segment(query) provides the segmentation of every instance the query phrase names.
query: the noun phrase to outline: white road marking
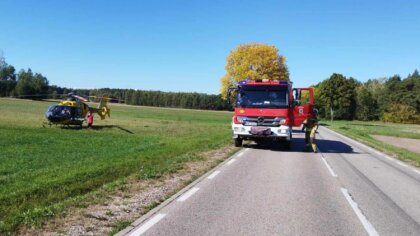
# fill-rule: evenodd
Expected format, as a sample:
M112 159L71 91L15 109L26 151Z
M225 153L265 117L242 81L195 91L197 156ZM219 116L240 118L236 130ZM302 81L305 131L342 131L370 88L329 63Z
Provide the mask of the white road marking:
M395 161L397 164L404 167L408 167L409 166L399 161Z
M351 142L354 144L361 146L370 151L376 153L376 154L385 158L399 165L407 168L412 170L417 173L420 174L420 171L400 161L385 154L360 142L347 137L337 132L333 131L332 132L336 134L342 138Z
M208 179L212 179L221 172L219 171L215 171L206 178Z
M323 158L321 158L324 163L332 176L335 177L337 177L337 175L330 166L325 159L326 158L321 157Z
M232 159L225 164L229 165L232 164L235 160L236 162L236 159Z
M343 188L341 188L341 190L344 196L348 202L359 219L367 232L369 236L377 236L379 235L376 230L373 226L362 213L358 207L357 203L354 201L353 200L349 194L347 189Z
M139 236L146 232L149 229L154 225L157 223L167 215L165 214L160 213L158 214L157 214L152 218L149 220L144 224L129 234L131 236Z
M245 153L242 152L237 155L239 157L243 155Z
M185 193L180 197L177 200L178 202L182 202L186 200L194 194L199 190L199 188L195 187L191 189Z
M396 160L388 156L384 155L383 157L384 157L391 161L392 161Z

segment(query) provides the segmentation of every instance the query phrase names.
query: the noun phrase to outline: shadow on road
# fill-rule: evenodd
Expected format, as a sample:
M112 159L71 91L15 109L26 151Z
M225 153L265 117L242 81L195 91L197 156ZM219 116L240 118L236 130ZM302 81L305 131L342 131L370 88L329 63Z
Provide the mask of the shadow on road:
M289 151L293 151L292 148L288 149L283 143L283 145L280 143L272 141L264 141L256 143L254 142L242 145L247 148L258 149L267 150L289 152Z
M253 142L248 144L245 144L244 147L256 149L270 150L274 151L289 152L306 152L306 146L303 138L295 137L297 138L293 138L290 149L287 149L286 146L278 142L268 141L256 143ZM316 144L320 149L322 153L355 153L352 147L340 141L330 140L325 140L319 139L321 140L316 140Z
M327 140L319 139L321 140L316 140L317 146L318 146L322 153L355 153L352 147L340 141L331 140Z

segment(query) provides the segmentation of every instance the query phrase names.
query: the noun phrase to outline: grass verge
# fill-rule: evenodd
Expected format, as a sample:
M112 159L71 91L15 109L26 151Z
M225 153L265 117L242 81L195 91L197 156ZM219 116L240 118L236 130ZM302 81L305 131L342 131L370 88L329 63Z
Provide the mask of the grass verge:
M335 122L324 121L320 122L329 128L342 134L350 137L393 156L399 159L407 162L415 166L420 167L420 155L417 153L382 142L372 137L372 135L380 135L404 138L420 139L420 125L393 124L391 123L373 122L351 121L333 121Z
M70 206L84 207L86 197L93 194L104 186L112 187L124 185L119 183L129 177L141 179L156 179L167 173L175 172L187 162L200 159L198 153L221 147L230 142L230 113L220 112L167 109L144 107L112 106L112 118L102 121L95 120L93 129L80 129L42 128L43 114L51 102L38 102L0 99L0 163L0 186L0 234L16 233L20 226L38 226L47 219L64 212Z

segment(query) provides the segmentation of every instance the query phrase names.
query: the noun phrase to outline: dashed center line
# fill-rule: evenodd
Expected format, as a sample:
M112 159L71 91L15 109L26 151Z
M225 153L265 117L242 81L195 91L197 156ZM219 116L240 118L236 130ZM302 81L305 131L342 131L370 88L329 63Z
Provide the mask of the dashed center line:
M149 229L154 225L157 223L167 215L165 214L160 213L158 214L157 214L152 218L144 224L129 234L131 236L139 236L146 232Z
M361 222L367 232L369 236L377 236L379 235L376 230L373 226L362 213L358 207L357 203L353 200L349 194L347 189L343 188L341 188L341 191L346 199Z
M229 165L236 161L236 159L232 159L225 164Z
M330 173L333 177L337 177L337 175L330 166L327 162L325 158L323 157L321 158L323 162L326 166Z
M179 198L177 200L178 202L182 202L186 200L198 191L200 189L197 187L195 187L191 189L185 193Z
M208 179L212 179L221 172L219 171L215 171L206 178Z

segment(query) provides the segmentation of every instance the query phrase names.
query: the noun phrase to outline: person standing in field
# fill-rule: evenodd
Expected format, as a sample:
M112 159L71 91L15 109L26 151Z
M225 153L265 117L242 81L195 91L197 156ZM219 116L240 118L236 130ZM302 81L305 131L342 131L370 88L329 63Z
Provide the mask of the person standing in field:
M89 110L88 114L87 118L88 116L88 128L92 128L93 122L93 115Z
M308 118L305 126L306 130L305 133L305 137L306 151L311 151L311 150L316 153L317 151L317 147L315 143L315 137L318 127L318 120L317 118L318 114L318 110L316 109L314 109L310 118Z

